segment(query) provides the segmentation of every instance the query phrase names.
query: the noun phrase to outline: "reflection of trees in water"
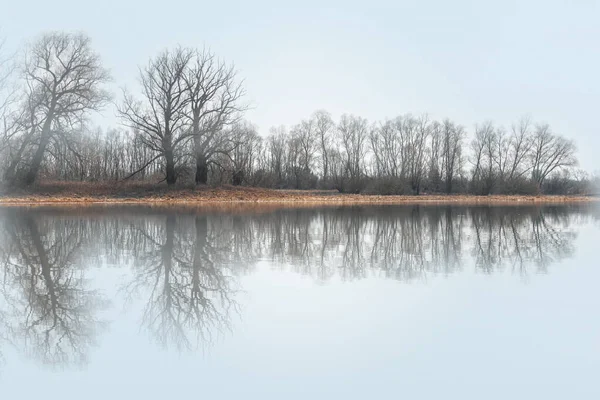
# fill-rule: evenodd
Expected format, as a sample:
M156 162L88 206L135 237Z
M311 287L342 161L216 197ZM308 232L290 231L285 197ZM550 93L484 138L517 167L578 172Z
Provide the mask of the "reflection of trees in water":
M589 216L586 208L548 207L416 207L363 207L311 210L297 210L289 214L283 211L276 217L264 216L260 218L272 219L272 223L261 222L262 233L272 244L269 255L275 262L290 264L295 270L325 280L337 273L342 279L354 279L374 274L401 280L423 278L429 273L451 274L464 268L465 257L472 254L478 270L490 273L508 266L524 274L530 265L543 272L550 264L572 255L576 236L572 221L586 220Z
M397 208L354 207L332 209L281 211L272 215L261 216L260 241L271 243L266 257L280 264L288 264L297 272L314 276L323 281L337 275L346 280L361 278L373 272L394 279L413 279L431 271L448 273L460 268L461 247L466 218L462 215L454 215L452 207L447 209L408 207Z
M227 214L221 213L181 216L157 214L150 218L142 216L131 221L139 235L123 234L111 234L114 243L108 249L125 243L119 253L127 249L131 255L150 254L149 245L165 244L173 236L174 244L172 254L174 260L179 262L186 258L189 265L195 245L186 244L200 237L215 266L235 267L234 275L262 260L271 261L275 268L289 269L325 282L336 275L345 280L357 279L374 274L401 280L421 279L430 273L450 274L462 270L469 256L473 257L478 270L488 273L508 267L523 274L531 265L540 271L573 253L575 234L574 226L597 216L586 207L459 207L455 206L419 207L366 206L310 209L281 209L268 213ZM207 234L203 236L192 228L194 219L204 218Z
M534 265L539 272L545 272L550 264L572 255L574 251L575 232L569 229L572 217L565 208L557 207L545 209L542 213L540 209L526 213L511 213L501 208L478 208L472 210L472 223L474 235L473 255L478 268L487 273L509 266L513 271L517 271L522 274L526 274L528 265Z
M138 252L134 253L134 280L125 287L129 295L142 294L148 298L143 312L142 323L160 343L166 346L172 344L180 349L193 347L199 341L194 341L193 337L203 342L210 341L213 332L229 326L229 312L237 306L233 297L232 278L225 266L229 264L232 242L229 237L223 235L218 226L210 230L207 216L196 216L193 220L193 228L191 232L188 221L179 219L172 213L165 217L163 222L153 226L146 230L136 228Z
M78 363L85 362L87 349L95 343L96 336L103 323L97 319L96 313L107 304L97 291L89 289L83 271L77 263L78 254L85 236L76 224L65 221L49 219L40 223L30 215L24 214L2 220L4 231L1 249L3 270L2 291L4 305L3 330L5 338L18 344L47 364L58 364L72 362Z
M489 273L507 268L523 274L532 266L538 271L544 271L553 263L573 254L576 226L598 216L585 207L378 207L282 209L266 213L240 213L137 209L93 209L82 214L40 210L6 211L1 214L0 261L1 265L0 340L11 341L35 353L45 362L81 362L103 324L96 315L107 303L98 292L90 289L82 259L83 255L106 266L132 266L131 279L122 286L129 297L143 301L141 324L159 343L185 349L213 339L213 335L229 327L232 315L236 309L236 276L249 270L260 260L267 260L274 267L292 270L325 282L336 276L347 281L373 275L406 281L425 278L431 273L450 274L462 270L468 257L472 257L478 271Z
M375 239L369 251L372 255L371 260L371 266L384 271L386 276L402 280L407 280L423 277L428 271L447 273L453 272L460 267L461 242L464 219L461 215L453 215L453 208L425 210L417 207L402 210L404 215L392 219L383 214L378 216L370 231Z

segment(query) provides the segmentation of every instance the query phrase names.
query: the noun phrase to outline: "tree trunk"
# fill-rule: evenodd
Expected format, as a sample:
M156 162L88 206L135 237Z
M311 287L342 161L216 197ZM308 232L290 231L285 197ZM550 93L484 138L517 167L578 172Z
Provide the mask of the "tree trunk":
M244 180L244 175L245 175L243 170L238 170L234 172L232 178L232 184L235 186L241 186Z
M42 131L42 136L40 140L40 143L35 153L29 170L25 177L25 184L30 185L34 183L38 175L45 152L46 148L50 141L50 137L49 133L44 134Z
M452 179L447 178L446 183L446 192L447 194L451 194L452 192Z
M53 111L51 110L48 114L42 128L39 146L38 147L35 153L29 170L26 176L24 182L26 185L30 185L34 183L38 175L45 152L46 148L50 141L51 136L50 131L51 126L53 119ZM51 106L52 110L55 107Z
M176 183L175 165L173 151L169 150L165 152L166 164L166 180L168 185L172 185Z
M208 161L202 149L202 139L200 129L200 110L196 109L193 113L192 129L192 133L194 142L194 147L196 155L196 167L195 182L197 185L202 184L207 184L208 180Z
M413 183L413 192L417 195L421 194L420 193L420 181L418 180L414 180Z
M201 154L196 154L196 167L195 184L207 184L208 180L208 163L205 156Z

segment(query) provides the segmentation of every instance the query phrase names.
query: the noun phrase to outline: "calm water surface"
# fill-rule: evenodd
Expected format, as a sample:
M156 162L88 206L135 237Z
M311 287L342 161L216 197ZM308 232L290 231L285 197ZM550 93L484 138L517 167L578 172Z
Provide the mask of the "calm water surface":
M600 212L594 206L500 207L378 207L281 209L159 209L147 207L51 208L0 208L0 398L5 399L110 399L233 398L258 399L451 398L474 399L600 399L600 261Z

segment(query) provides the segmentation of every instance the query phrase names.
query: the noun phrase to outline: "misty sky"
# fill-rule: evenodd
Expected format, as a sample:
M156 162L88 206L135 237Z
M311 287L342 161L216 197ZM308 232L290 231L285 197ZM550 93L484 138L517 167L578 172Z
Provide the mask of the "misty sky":
M95 48L114 77L114 91L118 99L120 86L136 90L137 68L162 49L179 44L199 47L208 46L222 58L234 62L245 80L248 97L254 108L246 115L265 136L271 126L296 123L318 109L327 109L336 118L343 113L354 113L374 121L408 113L426 113L435 118L449 117L464 125L472 132L475 123L490 120L508 126L523 115L530 115L535 121L548 122L555 131L576 140L582 167L589 171L599 170L600 126L595 116L600 104L600 0L472 1L346 1L332 2L305 0L284 6L282 1L247 1L207 2L197 1L108 0L91 3L79 0L46 0L16 1L8 0L0 8L0 32L12 50L48 30L84 31L91 36ZM115 123L112 108L103 113L105 125Z

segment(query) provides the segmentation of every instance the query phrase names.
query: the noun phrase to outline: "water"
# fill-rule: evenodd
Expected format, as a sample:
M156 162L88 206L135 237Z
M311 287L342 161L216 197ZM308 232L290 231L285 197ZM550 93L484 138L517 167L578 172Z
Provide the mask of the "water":
M600 234L600 212L591 206L503 207L370 207L280 209L235 207L199 208L107 207L87 208L0 208L0 396L4 399L80 399L257 398L262 399L353 398L574 399L600 399L600 311L598 246Z

